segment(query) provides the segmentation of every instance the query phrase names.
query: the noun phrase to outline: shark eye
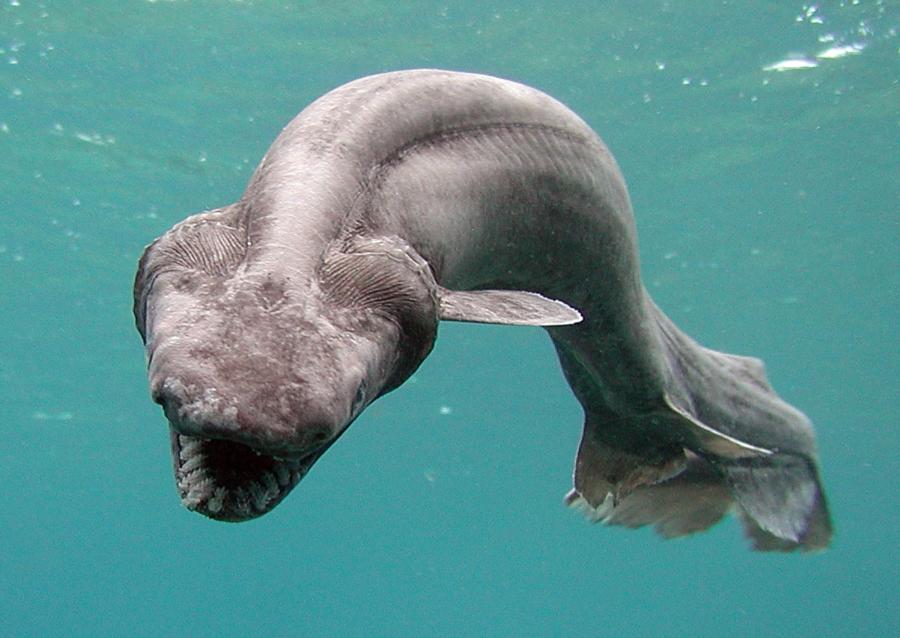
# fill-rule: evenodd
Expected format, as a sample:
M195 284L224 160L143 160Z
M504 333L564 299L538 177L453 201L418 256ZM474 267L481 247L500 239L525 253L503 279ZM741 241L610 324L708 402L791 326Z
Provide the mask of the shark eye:
M366 383L364 379L360 383L357 389L353 400L352 409L352 413L355 415L361 408L366 398Z

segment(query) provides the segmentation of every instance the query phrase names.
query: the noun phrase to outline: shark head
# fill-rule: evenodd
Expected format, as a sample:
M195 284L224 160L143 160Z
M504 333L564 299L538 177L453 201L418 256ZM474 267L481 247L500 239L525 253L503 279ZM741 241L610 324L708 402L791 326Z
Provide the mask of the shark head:
M220 520L244 520L264 514L278 503L371 401L401 384L418 366L433 346L438 322L435 286L420 265L377 250L330 251L312 272L302 274L274 268L248 268L240 229L227 225L218 211L188 218L150 246L142 258L135 284L135 319L146 346L151 395L169 420L176 479L183 503L190 509Z
M570 323L581 318L573 309L531 293L508 291L452 292L439 287L427 262L399 237L354 238L329 244L307 269L274 260L248 260L246 233L230 209L190 216L148 247L140 261L134 289L134 315L147 352L151 396L162 408L169 423L176 482L184 506L218 520L239 521L261 516L280 502L367 406L378 397L403 384L433 348L439 319L542 325Z

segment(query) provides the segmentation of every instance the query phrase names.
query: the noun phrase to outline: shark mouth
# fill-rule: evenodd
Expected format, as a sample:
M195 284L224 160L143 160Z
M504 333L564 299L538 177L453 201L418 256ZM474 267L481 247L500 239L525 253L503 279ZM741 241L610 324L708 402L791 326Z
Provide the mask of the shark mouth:
M320 449L298 459L281 459L257 452L248 446L227 440L208 439L184 435L170 429L175 479L182 503L186 508L216 520L235 522L248 520L261 516L274 508L305 475L324 450Z

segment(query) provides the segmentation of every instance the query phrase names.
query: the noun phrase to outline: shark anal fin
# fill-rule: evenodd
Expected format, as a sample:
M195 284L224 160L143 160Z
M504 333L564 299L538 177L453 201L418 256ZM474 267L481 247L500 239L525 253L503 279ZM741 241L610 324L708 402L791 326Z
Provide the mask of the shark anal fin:
M696 421L680 413L668 416L658 413L603 423L592 418L587 419L575 463L574 488L566 497L566 503L581 510L592 521L629 527L652 525L666 539L703 530L715 524L733 507L755 549L762 551L816 550L826 547L832 534L827 505L813 462L801 455L749 446L731 437L721 437L709 427L690 433Z
M663 538L673 538L705 530L720 521L727 512L733 501L731 494L719 475L702 459L689 452L685 452L686 468L680 473L670 479L637 488L613 506L611 499L597 507L592 507L577 490L572 490L566 498L566 504L581 509L589 519L607 524L636 528L651 524Z
M592 508L599 508L610 496L614 505L638 487L657 483L677 475L685 466L685 458L681 448L670 446L658 449L650 449L643 453L622 449L609 444L600 438L589 420L586 424L576 459L574 475L575 490Z
M830 519L822 488L811 462L800 456L776 452L763 456L744 458L719 458L696 454L686 449L664 451L652 449L647 456L614 448L604 443L587 426L576 460L574 488L566 497L566 504L579 509L592 521L629 527L653 526L666 539L705 530L720 520L733 506L754 549L761 551L809 551L827 547L832 534Z

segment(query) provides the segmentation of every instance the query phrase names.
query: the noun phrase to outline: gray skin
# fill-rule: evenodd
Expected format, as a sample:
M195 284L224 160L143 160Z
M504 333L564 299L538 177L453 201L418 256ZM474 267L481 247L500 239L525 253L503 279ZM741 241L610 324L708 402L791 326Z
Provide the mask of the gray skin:
M558 353L564 373L587 416L568 501L598 521L635 527L653 523L666 538L706 529L733 507L757 550L815 549L827 546L832 530L818 474L812 426L804 415L780 399L766 381L760 361L706 350L677 329L653 303L640 281L636 236L628 193L617 165L600 138L568 108L533 88L488 76L419 69L367 77L335 89L306 108L277 137L238 203L185 219L148 247L141 259L134 290L136 322L148 352L151 393L169 419L177 486L186 507L218 520L242 521L271 511L370 402L401 385L431 351L440 320L546 326Z

